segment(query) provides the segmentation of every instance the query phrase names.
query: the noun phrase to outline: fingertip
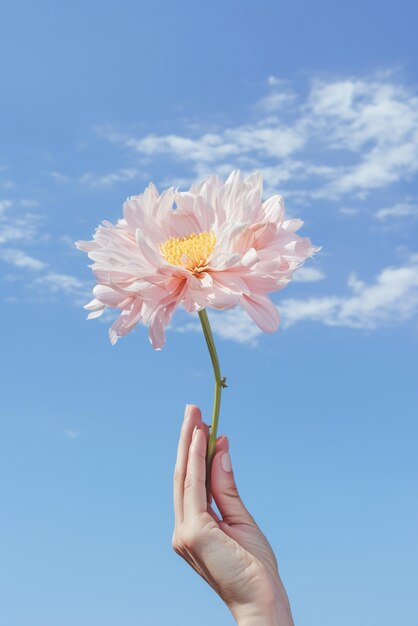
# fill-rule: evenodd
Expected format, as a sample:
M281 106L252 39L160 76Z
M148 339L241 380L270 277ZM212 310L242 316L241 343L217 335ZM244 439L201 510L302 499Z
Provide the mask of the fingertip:
M223 455L228 454L228 448L224 442L220 449L216 449L212 464L211 471L211 480L212 486L216 492L218 487L218 490L222 484L223 486L226 476L222 464Z
M215 451L216 453L221 451L225 451L224 452L229 450L229 443L228 439L226 435L222 435L217 439L216 444Z
M196 421L201 421L201 413L200 408L193 404L187 404L185 408L184 419L185 422L191 421L194 419L198 420Z
M206 456L206 437L203 429L196 425L192 437L192 442L197 452L199 452L202 456Z
M231 458L229 452L229 451L222 453L221 462L221 466L224 471L224 472L231 473L232 471L232 467Z

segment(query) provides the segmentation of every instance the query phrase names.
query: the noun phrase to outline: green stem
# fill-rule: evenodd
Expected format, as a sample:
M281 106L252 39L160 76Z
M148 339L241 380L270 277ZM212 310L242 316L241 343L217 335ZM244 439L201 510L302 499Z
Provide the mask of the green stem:
M212 420L208 444L206 462L206 478L207 494L209 499L210 493L210 482L211 468L216 446L217 431L219 416L222 388L226 387L226 379L222 377L215 344L206 310L206 308L198 312L200 320L212 362L215 380L215 387Z

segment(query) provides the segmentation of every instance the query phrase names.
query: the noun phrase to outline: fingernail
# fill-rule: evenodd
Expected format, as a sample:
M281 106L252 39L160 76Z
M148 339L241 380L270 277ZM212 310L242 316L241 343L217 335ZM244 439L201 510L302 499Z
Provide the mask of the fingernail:
M184 415L184 419L187 419L190 415L192 405L190 404L186 404L185 409Z
M232 471L232 467L231 460L229 452L227 452L222 455L221 459L221 463L222 469L226 472L230 472Z
M192 434L192 442L195 438L198 430L199 430L197 426L195 426Z
M226 444L227 449L229 449L229 442L226 435L221 435L218 440L218 445L224 445L226 442L227 446Z

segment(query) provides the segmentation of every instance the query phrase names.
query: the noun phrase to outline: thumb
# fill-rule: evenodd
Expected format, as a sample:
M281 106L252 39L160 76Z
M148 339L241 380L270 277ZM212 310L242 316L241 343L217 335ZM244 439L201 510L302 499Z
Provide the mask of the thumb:
M211 489L213 497L224 522L230 525L239 524L250 524L255 525L254 520L244 505L239 495L235 481L229 451L229 443L226 437L222 437L222 441L213 459L211 475Z

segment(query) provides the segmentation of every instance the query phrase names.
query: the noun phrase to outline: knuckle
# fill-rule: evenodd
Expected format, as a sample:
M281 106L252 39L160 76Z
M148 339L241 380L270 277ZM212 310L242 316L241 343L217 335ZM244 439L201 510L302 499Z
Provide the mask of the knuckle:
M238 489L235 483L232 484L227 486L224 493L225 493L226 496L230 498L240 498L239 494Z
M185 546L181 538L177 529L175 529L173 533L172 540L172 547L173 549L178 555L183 556Z
M179 540L180 545L188 551L192 551L196 549L200 542L201 538L201 534L200 529L195 526L188 526L183 528L180 535Z
M184 487L185 491L189 491L192 488L193 484L193 480L192 478L188 473L185 478L184 485Z
M174 551L178 551L177 550L179 546L178 545L176 533L174 532L172 536L171 544Z

